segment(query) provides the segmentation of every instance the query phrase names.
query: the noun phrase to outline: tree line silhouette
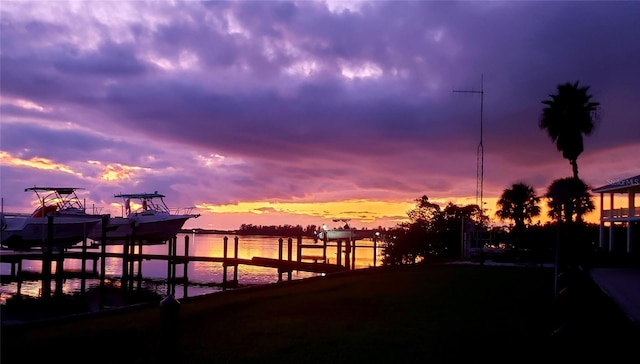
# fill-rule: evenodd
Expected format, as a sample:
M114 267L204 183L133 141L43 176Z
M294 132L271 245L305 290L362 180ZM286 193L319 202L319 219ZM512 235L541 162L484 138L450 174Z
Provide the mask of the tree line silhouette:
M578 167L578 158L584 150L583 135L591 135L599 121L599 103L592 101L588 86L582 86L577 82L557 85L557 92L541 102L544 106L538 120L539 129L545 130L557 149L570 164L572 176L554 179L542 196L538 196L532 186L522 181L513 184L503 192L497 203L496 217L511 224L491 227L487 224L489 220L478 205L457 206L450 203L443 208L429 201L426 194L416 200L416 205L408 214L410 222L398 225L387 238L387 247L384 252L384 265L408 264L441 258L448 259L459 259L463 253L465 234L473 233L471 246L477 248L497 247L513 253L508 259L517 260L553 261L563 269L580 264L588 264L589 260L598 249L598 224L585 224L583 216L595 209L589 185L579 178ZM541 214L540 201L546 200L550 222L533 224L533 218Z

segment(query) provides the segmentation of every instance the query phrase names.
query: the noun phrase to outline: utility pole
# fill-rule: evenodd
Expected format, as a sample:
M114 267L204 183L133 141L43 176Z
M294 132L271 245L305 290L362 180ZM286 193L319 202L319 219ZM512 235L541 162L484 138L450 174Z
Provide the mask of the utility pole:
M479 207L482 214L484 214L483 197L484 162L483 139L483 98L484 94L483 87L483 75L481 75L481 84L480 91L474 90L453 90L453 92L464 93L471 93L480 94L481 99L480 108L480 139L479 144L477 148L477 173L476 196L476 203Z

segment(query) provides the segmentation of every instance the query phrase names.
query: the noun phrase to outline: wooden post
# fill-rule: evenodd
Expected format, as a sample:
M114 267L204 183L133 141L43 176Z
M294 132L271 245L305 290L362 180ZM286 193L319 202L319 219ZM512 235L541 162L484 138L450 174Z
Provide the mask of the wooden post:
M129 252L129 236L127 235L124 240L123 244L122 271L122 276L121 283L122 289L126 292L129 286L128 282L129 280L128 258Z
M223 240L223 290L225 290L227 285L227 254L228 242L228 238L226 235Z
M46 247L43 258L42 265L42 271L43 275L42 280L42 298L47 299L50 297L51 289L51 265L52 261L53 239L54 232L53 231L53 216L47 216L47 234Z
M292 238L288 238L288 261L291 262L292 260L292 246L293 246L292 242ZM292 270L289 268L287 271L287 277L290 282L292 279Z
M234 258L238 259L238 254L239 240L238 236L235 236L234 239ZM234 266L234 270L233 281L234 286L237 286L238 282L238 266L237 262Z
M352 242L350 238L346 241L345 242L345 268L348 270L350 270L350 260L351 244Z
M130 288L133 289L133 274L134 270L133 268L134 264L134 260L132 257L135 252L136 238L137 240L136 231L136 227L135 222L132 221L130 224L131 234L131 239L128 246L129 251L128 268L128 279L129 277L128 283Z
M278 258L279 262L281 263L283 259L283 238L279 238L278 243L279 241ZM278 268L278 282L282 282L282 272L281 268Z
M172 271L171 266L171 258L173 254L173 252L172 254L174 247L170 240L168 243L167 260L167 288L166 286L167 295L171 295L171 281L172 283L171 276Z
M175 296L176 276L176 269L177 261L176 263L177 251L177 237L173 237L171 240L172 246L173 244L172 251L172 258L171 256L172 264L172 288L171 293L174 297Z
M374 235L373 240L373 266L376 267L377 261L377 237L378 236Z
M160 343L165 351L163 361L172 362L180 359L180 302L172 295L167 295L160 303L160 314L161 322L160 329L161 339Z
M136 248L136 241L132 240L128 246L129 251L128 254L128 286L130 291L133 291L135 278L134 273L135 258Z
M352 240L352 262L351 266L353 270L354 269L356 268L356 263L355 265L356 259L356 240Z
M323 262L325 263L329 263L329 261L327 259L326 250L327 252L327 246L328 240L326 234L324 234L323 243L323 250L322 248L323 256Z
M63 296L63 286L64 264L64 249L60 248L56 255L56 267L55 280L56 284L55 291L55 296L59 298Z
M18 262L16 276L15 274L17 281L17 291L16 295L17 297L21 297L22 277L22 258L20 258L20 259Z
M337 243L337 265L340 266L342 265L342 240L338 240Z
M142 285L142 261L143 261L141 256L143 253L143 242L141 238L139 241L138 249L137 270L137 286L138 292L140 292ZM133 264L132 262L132 266L133 268Z
M297 262L301 262L302 252L302 238L303 237L299 236L297 238L297 250L296 248L297 254Z
M128 256L129 256L128 263L128 278L129 276L128 285L131 291L132 289L133 291L134 273L134 269L135 259L134 261L135 247L136 243L133 239L128 246L129 251Z
M122 264L127 268L127 278L126 285L123 281L123 286L126 290L133 291L134 270L133 268L134 264L134 260L133 255L135 254L136 236L136 230L135 222L131 221L130 224L130 229L131 235L127 237L128 239L126 249L127 260L126 265Z
M83 240L82 248L81 269L81 276L82 274L81 283L81 294L85 295L86 289L86 263L87 243L87 239Z
M189 259L188 261L189 253L189 236L185 234L184 256L185 258L183 266L183 278L184 282L183 291L183 297L185 298L187 297L188 289L188 265Z
M104 309L105 297L105 291L106 257L106 229L103 229L102 232L101 257L100 280L99 309L100 311ZM103 216L102 221L103 226L107 225L109 220L109 216Z

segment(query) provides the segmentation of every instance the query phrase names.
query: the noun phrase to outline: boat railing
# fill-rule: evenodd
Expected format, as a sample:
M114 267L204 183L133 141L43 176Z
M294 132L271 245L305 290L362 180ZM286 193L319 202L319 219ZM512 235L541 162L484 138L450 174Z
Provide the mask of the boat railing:
M619 208L617 209L607 210L603 210L602 212L602 216L606 218L617 218L636 217L640 216L640 208L635 208L631 214L629 208Z
M196 208L194 207L183 207L181 208L169 208L168 210L171 215L187 215L194 214L193 211Z
M103 207L97 206L92 206L91 209L85 209L85 213L86 212L89 214L98 215L102 214Z

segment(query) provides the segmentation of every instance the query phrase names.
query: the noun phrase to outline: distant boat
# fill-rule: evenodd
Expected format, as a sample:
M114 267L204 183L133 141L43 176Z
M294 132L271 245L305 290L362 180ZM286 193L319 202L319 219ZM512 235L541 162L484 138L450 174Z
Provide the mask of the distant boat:
M343 229L329 229L317 231L315 235L315 239L321 241L326 239L327 241L340 240L357 240L374 238L380 235L376 231L372 230Z
M93 229L101 226L102 219L111 215L91 214L86 213L84 205L75 192L80 188L68 187L32 187L24 190L35 192L38 202L36 209L30 214L1 212L1 243L3 247L15 250L29 250L49 246L57 248L68 248L85 240ZM48 229L51 222L51 230Z
M347 241L378 237L380 235L374 230L359 230L350 227L348 223L350 219L341 218L339 219L333 219L333 222L340 222L341 224L339 228L328 229L325 224L320 230L316 231L314 239L322 241L325 240L329 241L338 240L347 240Z
M164 201L165 196L157 192L151 193L119 194L114 197L123 199L125 211L124 217L111 217L105 229L105 244L119 244L124 242L127 237L133 241L145 244L159 244L170 240L178 234L187 220L201 216L192 212L193 208L170 209ZM97 226L89 235L90 240L102 241L102 226Z

